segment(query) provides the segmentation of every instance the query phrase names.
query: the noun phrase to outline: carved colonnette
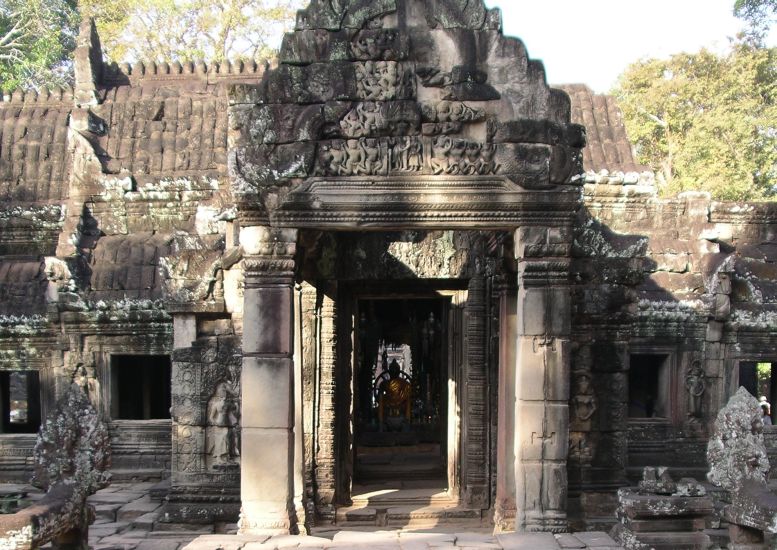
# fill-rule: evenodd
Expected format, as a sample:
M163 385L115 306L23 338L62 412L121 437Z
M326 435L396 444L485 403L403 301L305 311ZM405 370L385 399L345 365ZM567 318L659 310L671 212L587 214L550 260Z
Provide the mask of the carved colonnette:
M461 467L462 477L461 499L466 506L477 509L487 509L491 507L490 496L490 485L491 469L489 447L491 435L489 429L490 417L492 413L489 401L487 367L487 308L486 283L483 276L479 274L470 279L466 307L466 363L462 379L465 388L462 392L461 399L463 413L462 424L462 463Z

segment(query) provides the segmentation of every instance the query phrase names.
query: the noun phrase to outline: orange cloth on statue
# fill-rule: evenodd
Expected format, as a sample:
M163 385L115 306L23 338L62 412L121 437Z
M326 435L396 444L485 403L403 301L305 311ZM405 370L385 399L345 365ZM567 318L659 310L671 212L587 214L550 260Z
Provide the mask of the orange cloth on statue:
M411 395L411 387L410 383L399 378L384 381L386 403L389 407L394 408L399 407L410 399Z

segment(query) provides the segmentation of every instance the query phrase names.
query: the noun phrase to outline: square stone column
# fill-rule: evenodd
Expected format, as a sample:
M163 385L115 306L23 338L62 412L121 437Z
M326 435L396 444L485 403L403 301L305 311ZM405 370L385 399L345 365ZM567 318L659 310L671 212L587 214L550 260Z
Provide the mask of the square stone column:
M515 425L516 389L515 378L517 362L516 351L516 323L517 291L514 284L510 284L507 276L501 276L498 282L499 302L499 365L498 388L497 451L496 480L496 498L494 514L495 532L513 531L515 524L516 515L515 480Z
M567 531L567 463L569 428L571 301L569 282L569 267L571 251L571 232L564 228L526 227L516 231L515 241L518 276L517 306L515 312L515 436L516 531Z
M297 522L294 499L295 485L294 381L294 278L297 230L280 230L263 227L241 228L240 239L245 255L243 263L245 280L244 299L243 352L241 410L242 443L241 456L241 508L240 533L287 533L297 531Z

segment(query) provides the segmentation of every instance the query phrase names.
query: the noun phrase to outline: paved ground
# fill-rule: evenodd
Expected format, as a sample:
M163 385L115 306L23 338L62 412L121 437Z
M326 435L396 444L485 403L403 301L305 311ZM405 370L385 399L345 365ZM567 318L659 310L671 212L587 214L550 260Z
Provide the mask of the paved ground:
M546 550L574 549L579 550L589 549L596 550L623 550L609 536L601 532L554 535L547 533L529 533L492 535L481 533L448 533L389 531L372 532L340 531L333 535L332 539L314 536L305 537L293 536L266 537L211 535L201 536L183 548L184 550L277 550L289 548L353 550L363 549L376 550L431 550L451 548L477 549Z
M95 507L96 519L89 529L89 545L94 550L277 550L289 548L354 550L358 549L381 550L421 550L455 548L476 549L554 550L564 549L623 550L605 533L578 533L574 535L554 535L542 533L531 533L492 535L489 530L466 525L449 524L431 527L421 525L393 530L380 530L364 526L361 531L317 528L314 536L282 536L276 537L235 535L237 525L221 525L217 527L225 534L215 534L216 526L207 526L197 529L190 525L159 523L162 501L151 497L150 492L155 483L114 484L90 497L89 502ZM6 492L28 492L27 501L35 500L42 495L28 486L6 486Z
M89 529L89 545L95 550L178 550L200 535L214 533L214 526L209 526L198 529L191 526L159 524L161 501L152 499L149 493L155 482L130 484L114 484L89 497L88 501L95 506L96 519Z

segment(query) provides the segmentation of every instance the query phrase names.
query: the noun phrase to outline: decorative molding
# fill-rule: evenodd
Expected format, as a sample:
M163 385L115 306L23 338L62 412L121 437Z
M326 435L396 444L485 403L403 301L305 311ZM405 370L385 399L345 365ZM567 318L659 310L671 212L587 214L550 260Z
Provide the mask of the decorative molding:
M506 178L475 176L416 176L380 178L314 178L307 180L287 196L276 211L269 214L272 224L281 227L316 228L327 229L366 228L379 225L381 230L407 228L442 229L513 228L522 225L535 225L542 220L548 225L567 226L572 224L579 204L579 190L566 186L560 186L545 190L526 190Z

